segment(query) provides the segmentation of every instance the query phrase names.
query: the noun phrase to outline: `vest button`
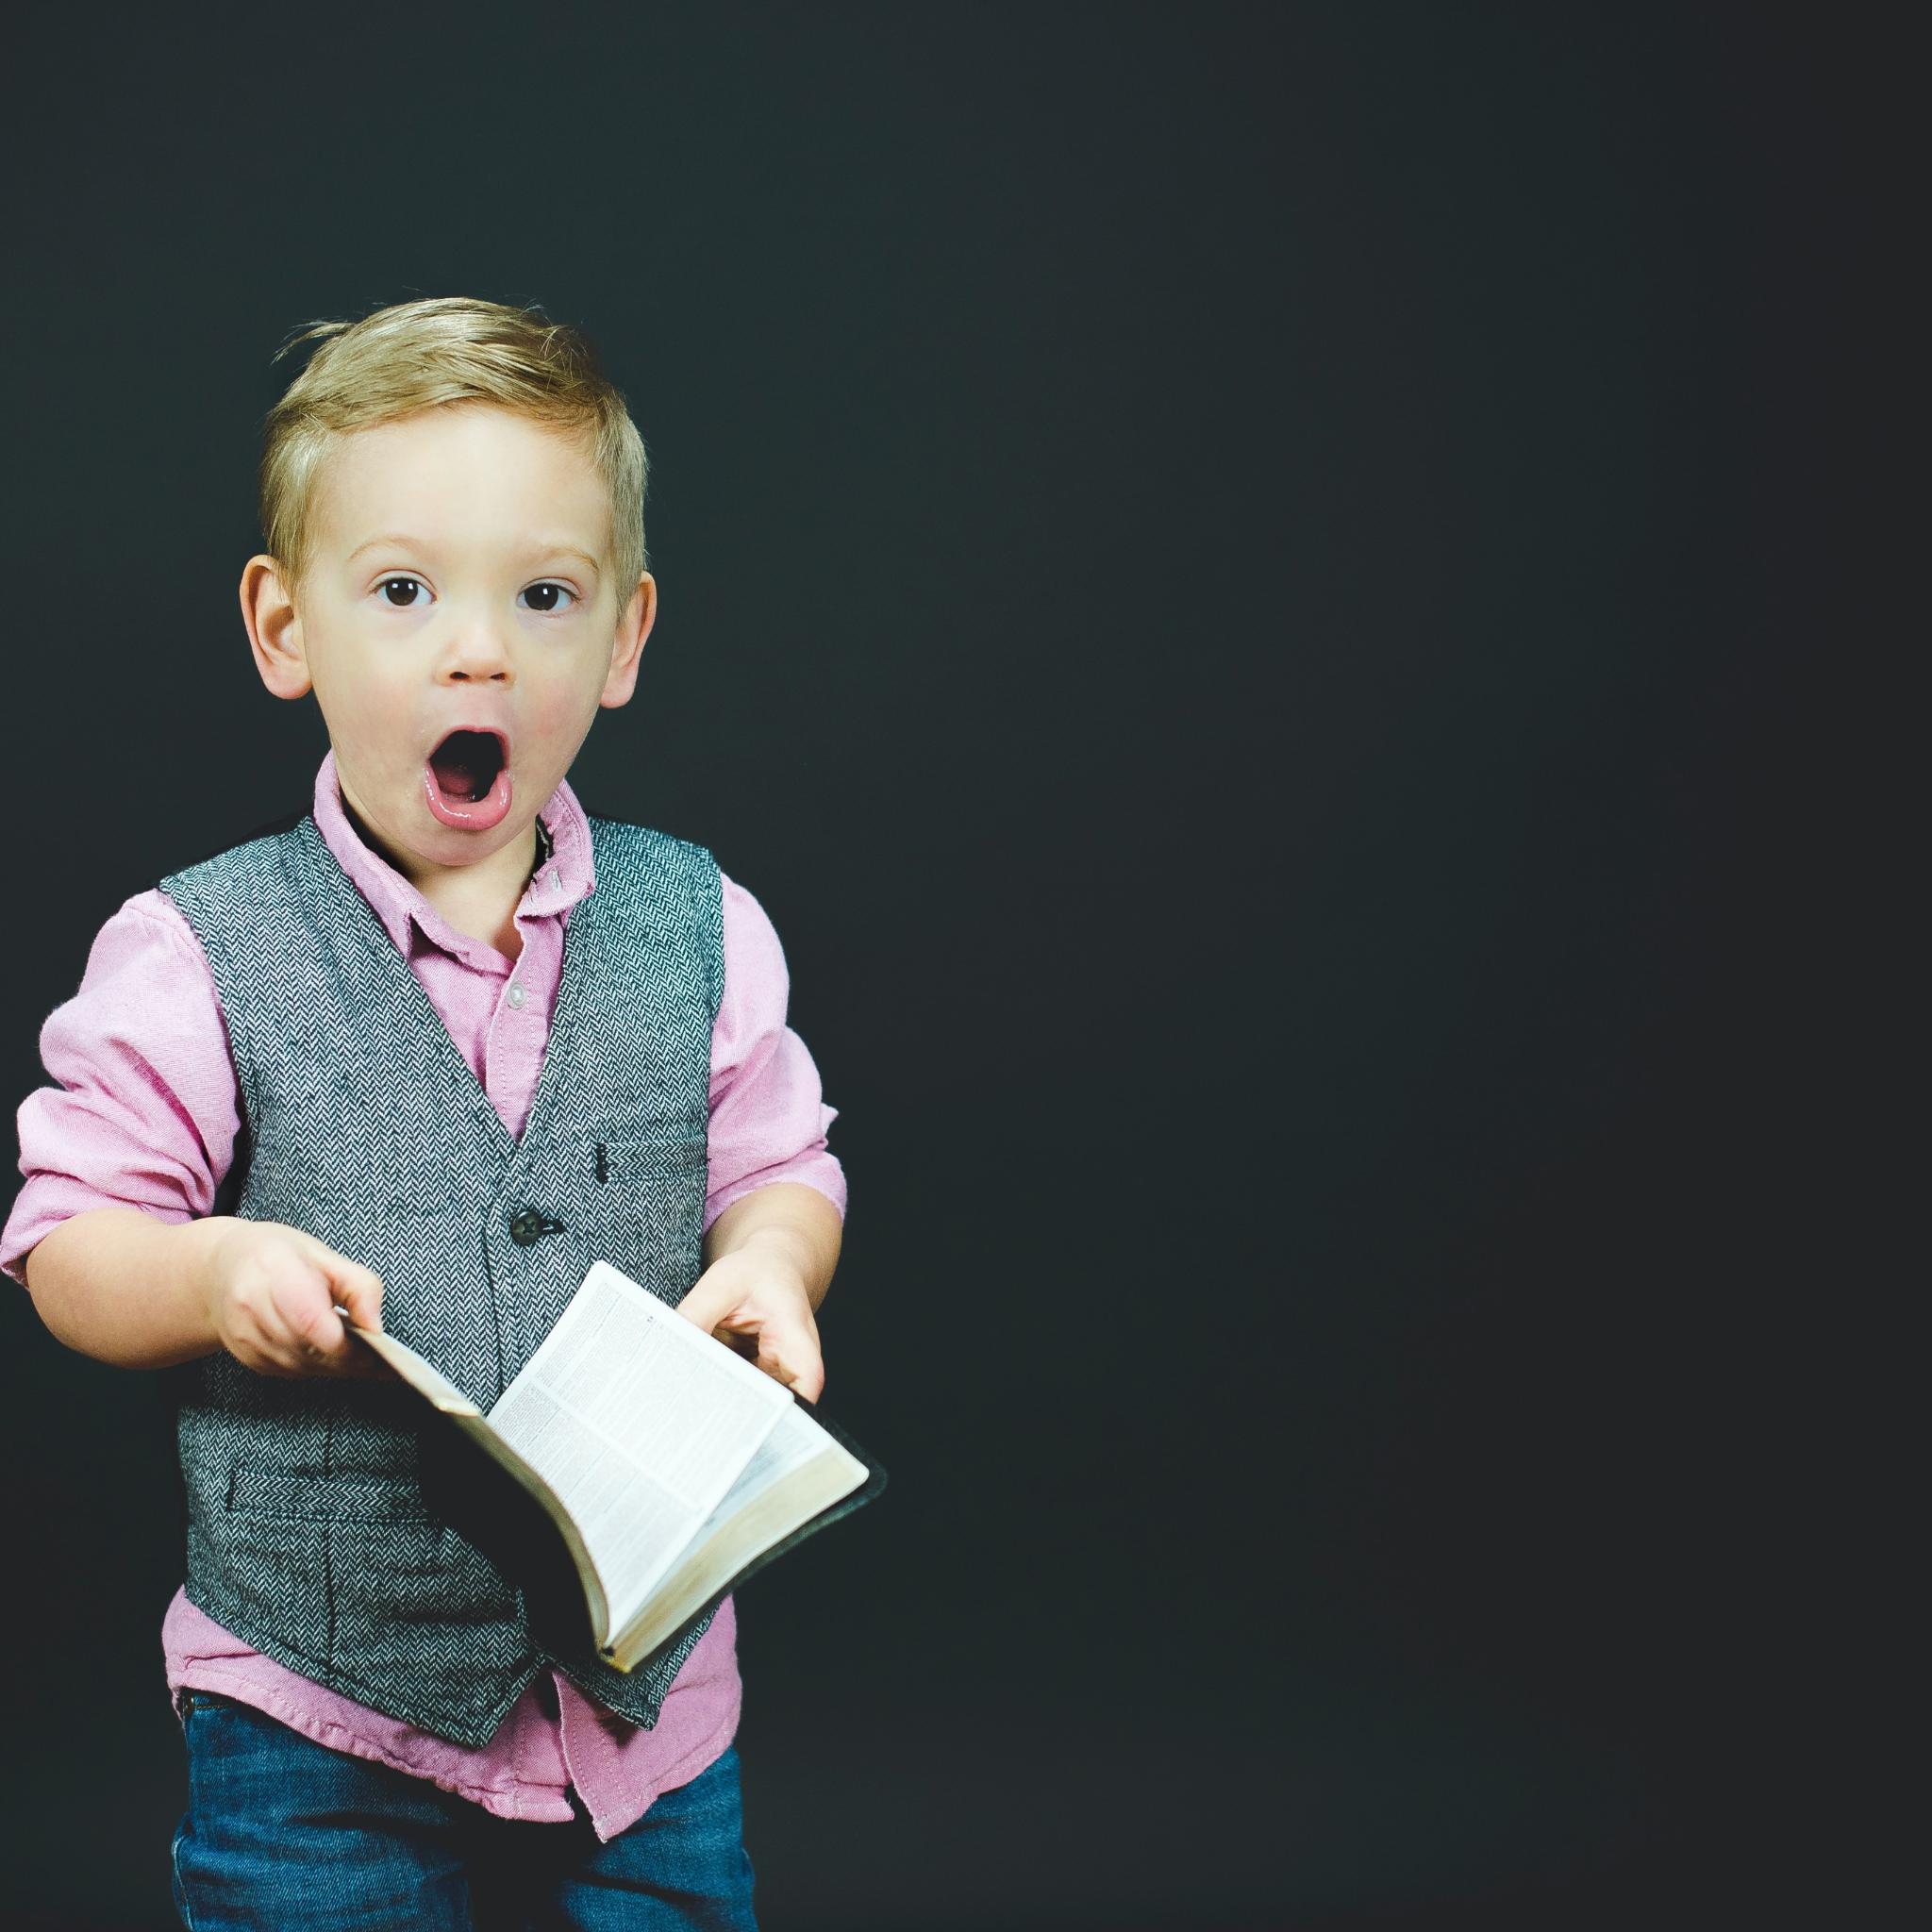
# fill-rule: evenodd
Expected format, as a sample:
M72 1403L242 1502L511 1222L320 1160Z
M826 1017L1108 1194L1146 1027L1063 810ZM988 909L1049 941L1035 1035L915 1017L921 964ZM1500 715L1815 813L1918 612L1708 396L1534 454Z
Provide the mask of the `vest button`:
M541 1231L541 1218L531 1210L526 1209L514 1216L509 1224L509 1231L514 1241L523 1246L529 1246L539 1239Z

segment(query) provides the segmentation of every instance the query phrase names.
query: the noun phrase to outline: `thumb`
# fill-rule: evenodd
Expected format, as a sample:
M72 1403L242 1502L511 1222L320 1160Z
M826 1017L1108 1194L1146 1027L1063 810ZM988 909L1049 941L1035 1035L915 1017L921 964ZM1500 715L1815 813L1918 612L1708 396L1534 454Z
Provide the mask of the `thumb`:
M381 1277L366 1268L351 1263L347 1274L339 1285L341 1303L352 1324L362 1328L379 1331L382 1326L380 1310L383 1290Z
M380 1309L384 1285L379 1274L345 1257L311 1237L311 1256L327 1278L332 1300L354 1325L375 1330L381 1330Z
M808 1402L815 1403L822 1397L825 1378L822 1352L814 1335L802 1326L788 1326L775 1334L768 1329L761 1336L756 1366L792 1390Z
M712 1276L700 1276L676 1306L675 1311L709 1334L737 1303L740 1294L728 1279Z

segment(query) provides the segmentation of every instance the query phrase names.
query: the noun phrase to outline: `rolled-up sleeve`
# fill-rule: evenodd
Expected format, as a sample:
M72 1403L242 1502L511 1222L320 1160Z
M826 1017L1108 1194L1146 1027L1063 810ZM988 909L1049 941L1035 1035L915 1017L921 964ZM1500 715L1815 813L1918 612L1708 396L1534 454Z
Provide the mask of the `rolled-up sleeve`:
M723 883L724 991L714 1031L710 1074L707 1228L734 1200L773 1182L791 1181L811 1186L826 1196L843 1218L847 1189L841 1165L826 1149L826 1132L838 1110L824 1105L818 1069L800 1036L787 1023L790 974L773 924L754 896L726 877Z
M157 890L129 898L97 933L78 992L49 1014L39 1034L42 1065L53 1083L34 1090L18 1108L19 1165L25 1181L0 1234L0 1268L25 1286L25 1257L43 1236L74 1214L105 1206L130 1205L175 1223L208 1214L233 1158L240 1119L240 1099L219 1000L201 947L175 904Z

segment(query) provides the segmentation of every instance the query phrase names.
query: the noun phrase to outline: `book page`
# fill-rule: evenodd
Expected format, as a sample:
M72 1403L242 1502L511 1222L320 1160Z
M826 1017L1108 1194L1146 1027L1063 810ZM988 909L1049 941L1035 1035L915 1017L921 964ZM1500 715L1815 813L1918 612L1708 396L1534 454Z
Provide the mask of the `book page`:
M607 1263L597 1262L556 1326L490 1411L489 1422L544 1478L575 1520L612 1606L642 1601L725 1495L793 1402L789 1391Z
M871 1472L794 1403L691 1541L685 1554L660 1582L649 1603L612 1600L613 1620L619 1635L606 1655L626 1671L668 1638L703 1604L754 1559L825 1508L862 1485Z
M786 1412L696 1534L694 1541L709 1537L732 1515L757 1499L762 1492L824 1451L829 1439L795 1403Z
M493 1429L477 1406L415 1350L385 1331L368 1329L352 1323L345 1309L339 1309L352 1333L358 1335L403 1380L444 1414L487 1455L522 1485L541 1506L561 1533L585 1592L593 1631L602 1633L610 1628L608 1595L575 1523L550 1484Z

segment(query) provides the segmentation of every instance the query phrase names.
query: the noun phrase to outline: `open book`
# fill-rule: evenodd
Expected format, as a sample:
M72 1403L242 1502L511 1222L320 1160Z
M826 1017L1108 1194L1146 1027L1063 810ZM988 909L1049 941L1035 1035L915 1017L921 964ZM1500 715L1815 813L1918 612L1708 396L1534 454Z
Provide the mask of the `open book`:
M532 1495L559 1530L577 1571L599 1654L626 1673L746 1576L798 1541L877 1494L886 1479L820 1411L611 1266L595 1262L556 1325L486 1414L416 1351L386 1333L355 1327L365 1342Z

